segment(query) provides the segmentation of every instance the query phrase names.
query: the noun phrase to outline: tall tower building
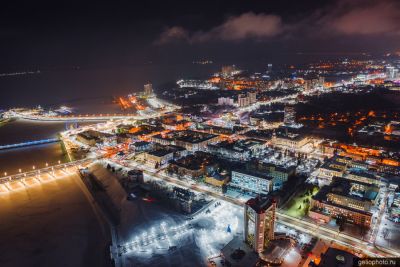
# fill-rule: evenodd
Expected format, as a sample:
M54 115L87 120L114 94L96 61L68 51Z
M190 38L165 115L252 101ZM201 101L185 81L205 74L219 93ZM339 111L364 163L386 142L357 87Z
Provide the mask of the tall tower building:
M271 73L272 71L272 65L270 62L267 66L267 73Z
M395 68L391 66L387 66L386 69L386 76L388 79L392 79L394 78L394 74Z
M293 106L285 106L284 111L284 124L287 125L291 125L295 124L296 116L295 110Z
M250 104L252 104L256 103L257 99L257 93L255 92L248 92L248 96Z
M325 77L323 76L319 76L318 79L318 84L320 87L324 87L325 79Z
M144 87L144 94L145 96L149 96L153 94L153 88L151 83L147 83L149 84L145 84Z
M245 107L249 105L250 103L250 98L244 94L239 94L238 97L238 106L241 107Z
M270 241L274 239L274 233L276 217L275 213L276 211L276 202L268 198L263 198L257 197L247 201L245 205L244 212L244 238L246 243L254 249L258 253L262 252L266 247Z
M311 90L312 88L312 80L308 79L304 80L304 90L307 92Z

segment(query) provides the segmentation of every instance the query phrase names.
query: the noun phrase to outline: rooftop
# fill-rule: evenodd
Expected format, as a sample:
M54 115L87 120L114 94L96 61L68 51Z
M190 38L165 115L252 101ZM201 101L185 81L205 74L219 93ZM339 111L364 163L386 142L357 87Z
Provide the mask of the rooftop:
M235 267L240 267L244 266L251 267L255 266L259 262L259 258L258 254L251 249L241 238L235 237L224 247L222 248L221 252L226 262L229 262L230 266Z
M272 180L274 178L266 173L256 171L247 169L248 168L237 168L239 169L235 169L232 171L239 173L245 174L256 177L268 180Z
M230 150L240 152L247 150L250 150L252 147L262 145L265 143L256 139L246 139L244 140L238 140L234 142L224 141L219 143L213 144L210 145L210 146L219 148L223 148L227 150Z
M332 194L339 195L354 199L361 201L372 201L377 197L379 189L375 186L369 184L351 180L339 177L333 177L332 181L330 185L323 186L316 195L312 197L314 199L318 201L324 202L328 202L327 198L328 194ZM362 185L362 189L358 188Z
M158 157L162 157L169 154L176 152L185 150L184 148L176 146L171 146L171 145L169 146L165 146L161 147L159 146L155 149L151 151L147 152L148 154L153 155Z
M274 200L268 197L258 197L250 199L246 203L246 205L253 209L255 211L259 214L263 213L269 209L270 207L276 203Z
M334 248L329 248L324 254L321 259L321 263L317 266L330 267L349 267L354 266L354 260L359 258L358 257L346 251Z
M206 133L188 130L183 130L185 131L174 131L164 134L158 134L154 136L152 138L171 140L181 141L185 142L194 143L200 143L207 140L208 140L218 136L217 135Z
M212 155L204 152L197 152L194 154L192 154L177 160L173 161L172 164L177 165L177 166L192 170L197 170L201 169L205 166L212 164L214 160L213 159Z
M355 175L368 178L373 179L377 179L376 175L373 174L362 170L352 168L351 170L350 168L349 174Z

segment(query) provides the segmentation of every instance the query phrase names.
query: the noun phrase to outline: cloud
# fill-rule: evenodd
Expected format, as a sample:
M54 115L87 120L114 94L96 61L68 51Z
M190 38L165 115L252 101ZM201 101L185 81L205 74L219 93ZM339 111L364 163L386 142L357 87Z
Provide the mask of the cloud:
M272 37L277 35L283 31L283 27L282 22L280 17L275 15L257 14L251 12L235 17L231 17L225 22L221 25L213 29L208 33L204 34L205 37L226 40L241 40L251 38L260 39Z
M350 1L339 1L337 5L330 8L326 14L320 18L320 24L328 31L333 30L334 33L349 35L396 35L400 33L400 8L399 4L392 0L370 1L366 0L362 1Z
M297 40L307 38L314 38L325 39L341 37L367 36L387 36L396 38L400 36L400 1L396 0L338 0L332 4L326 5L310 14L300 14L295 22L288 19L284 22L280 16L275 14L270 14L249 12L239 15L230 17L221 24L214 27L206 31L189 31L182 27L178 26L167 28L163 31L156 42L158 44L163 44L182 41L193 44L214 41L232 41L255 40L269 40L273 38L279 38L283 40Z
M248 12L240 15L228 18L225 22L220 25L215 27L208 31L199 31L191 33L181 27L177 26L169 28L162 32L157 42L158 44L162 44L184 40L193 43L199 43L207 41L216 41L220 40L227 41L239 41L247 39L265 39L276 36L283 32L283 26L281 18L275 15L260 14L256 14L252 12Z
M166 28L161 34L159 38L155 43L158 44L164 44L172 42L181 41L188 41L189 39L189 32L182 27L178 26L174 26L172 27Z

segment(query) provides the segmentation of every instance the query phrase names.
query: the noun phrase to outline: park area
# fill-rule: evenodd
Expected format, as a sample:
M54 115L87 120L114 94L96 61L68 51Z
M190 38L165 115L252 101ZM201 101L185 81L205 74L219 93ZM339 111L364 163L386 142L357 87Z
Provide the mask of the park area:
M319 189L318 187L314 185L309 184L311 185L306 184L305 187L298 189L293 198L288 201L285 205L283 209L286 214L293 217L300 218L306 216L308 212L310 205L312 195L313 196L317 193Z

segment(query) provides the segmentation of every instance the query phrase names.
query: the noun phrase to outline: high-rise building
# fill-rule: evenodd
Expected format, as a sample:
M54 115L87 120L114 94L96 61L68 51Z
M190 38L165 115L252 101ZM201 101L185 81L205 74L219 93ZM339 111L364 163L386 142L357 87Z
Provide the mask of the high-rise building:
M325 77L321 76L319 76L318 79L318 84L320 87L324 87L325 81Z
M239 96L238 94L238 106L241 107L245 107L250 105L250 101L249 97L244 94L240 94Z
M293 106L285 106L284 111L284 124L286 125L290 125L295 124L296 116L295 110Z
M307 92L311 90L312 88L312 80L308 79L304 80L304 90Z
M147 83L149 84L145 84L144 87L144 95L149 96L153 94L153 88L151 83Z
M257 93L255 92L248 92L248 96L250 104L252 104L256 103L257 99L256 96L257 98Z
M267 66L267 73L271 73L272 71L272 66L273 66L270 62Z
M234 99L229 97L219 97L218 100L218 105L222 105L222 106L226 105L230 106L234 106Z
M245 107L250 105L256 103L257 99L257 93L255 92L249 92L246 94L239 94L238 97L238 106L241 107Z
M247 201L245 205L244 212L244 238L246 243L254 249L258 253L262 252L266 248L270 241L274 239L274 233L276 217L275 213L276 211L276 202L268 198L257 197Z
M397 79L398 77L399 70L393 67L394 66L389 66L387 67L386 68L386 77L390 80Z

